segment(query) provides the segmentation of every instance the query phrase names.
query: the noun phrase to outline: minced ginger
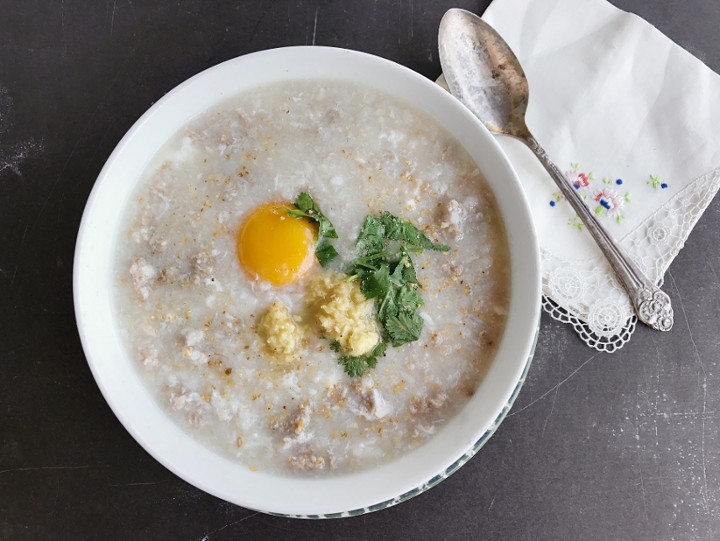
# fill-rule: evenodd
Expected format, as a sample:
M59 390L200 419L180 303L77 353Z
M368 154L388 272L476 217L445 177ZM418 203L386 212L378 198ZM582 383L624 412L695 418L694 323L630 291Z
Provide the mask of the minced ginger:
M340 353L351 356L359 356L370 353L380 340L380 335L374 316L374 303L364 297L357 282L348 282L345 274L326 272L318 275L311 279L308 285L306 298L313 323L317 325L321 334L329 340L338 342ZM274 300L265 314L260 317L256 330L258 334L264 341L266 348L275 360L287 361L296 356L303 341L303 329L299 322L300 318L291 314L289 308L279 300Z
M374 303L364 297L357 282L348 282L346 275L327 271L316 276L310 281L307 293L307 300L314 317L325 337L338 343L342 355L359 356L369 353L379 342L380 336L374 317Z
M302 342L303 334L301 328L291 314L287 306L278 300L274 300L267 311L259 320L257 327L257 331L259 335L265 342L266 347L275 358L281 360L288 360L296 354Z

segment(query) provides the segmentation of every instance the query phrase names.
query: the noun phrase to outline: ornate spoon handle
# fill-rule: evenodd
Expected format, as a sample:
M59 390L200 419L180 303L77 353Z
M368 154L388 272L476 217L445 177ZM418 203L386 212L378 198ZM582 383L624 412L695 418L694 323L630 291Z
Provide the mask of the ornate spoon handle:
M566 199L571 205L598 245L628 293L640 321L657 330L668 331L672 328L674 316L669 296L651 282L636 266L610 236L573 189L563 174L532 135L528 132L528 136L521 138L535 154L553 179Z

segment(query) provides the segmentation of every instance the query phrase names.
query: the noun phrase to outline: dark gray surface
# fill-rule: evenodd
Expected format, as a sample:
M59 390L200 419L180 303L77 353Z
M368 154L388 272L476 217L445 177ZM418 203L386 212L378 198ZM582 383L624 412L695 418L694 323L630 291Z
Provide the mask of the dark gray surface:
M720 350L720 200L714 200L666 276L666 289L675 303L676 329L665 335L639 328L630 344L613 356L586 349L570 328L544 317L534 364L513 411L483 450L449 480L409 502L375 514L340 521L310 522L270 517L233 506L205 494L172 475L146 454L121 426L103 400L88 370L75 328L71 284L73 247L82 210L97 173L122 135L151 104L184 79L216 63L252 51L284 45L313 43L358 49L396 60L434 79L439 73L435 42L438 21L446 8L460 6L481 13L489 2L404 1L400 2L247 1L243 2L16 1L0 0L0 365L0 539L369 539L654 540L720 539L720 401L717 363ZM715 0L622 0L615 4L640 14L717 71L720 67L720 4Z

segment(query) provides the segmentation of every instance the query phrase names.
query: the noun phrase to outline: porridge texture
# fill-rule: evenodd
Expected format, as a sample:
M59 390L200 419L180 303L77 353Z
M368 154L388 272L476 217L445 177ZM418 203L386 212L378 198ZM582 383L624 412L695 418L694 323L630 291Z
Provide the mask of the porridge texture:
M326 80L298 80L235 96L186 125L159 153L135 192L117 245L117 309L124 340L146 383L170 416L200 442L254 470L305 475L325 475L367 468L396 459L431 438L475 393L502 335L509 298L509 258L503 226L487 184L461 145L424 113L374 89ZM346 375L330 340L356 355L370 350L379 338L374 306L343 273L356 255L355 243L366 215L386 211L412 222L433 241L449 245L450 251L411 253L424 303L419 310L424 324L419 340L388 350L361 378ZM258 278L244 267L238 255L238 233L250 214L267 204L291 204L300 192L309 192L338 232L333 244L340 255L326 267L299 257L303 271L281 286Z

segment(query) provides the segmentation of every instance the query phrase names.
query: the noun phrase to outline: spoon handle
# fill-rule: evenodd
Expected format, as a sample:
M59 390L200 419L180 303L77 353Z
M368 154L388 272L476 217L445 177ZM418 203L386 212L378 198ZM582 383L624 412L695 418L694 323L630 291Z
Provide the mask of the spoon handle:
M529 131L522 139L538 158L582 221L607 259L628 294L640 321L657 330L669 331L673 324L673 311L669 296L647 278L628 257L621 248L612 238L581 199L563 174Z

